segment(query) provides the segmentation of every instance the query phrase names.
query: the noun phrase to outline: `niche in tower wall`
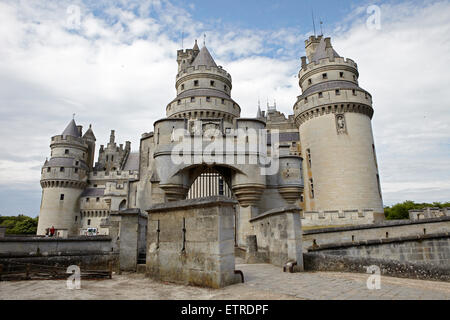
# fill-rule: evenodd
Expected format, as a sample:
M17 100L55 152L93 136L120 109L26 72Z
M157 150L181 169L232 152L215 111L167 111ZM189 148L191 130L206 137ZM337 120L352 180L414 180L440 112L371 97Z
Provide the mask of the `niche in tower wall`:
M345 116L344 114L336 114L335 119L336 117L336 122L337 134L347 134L347 128Z

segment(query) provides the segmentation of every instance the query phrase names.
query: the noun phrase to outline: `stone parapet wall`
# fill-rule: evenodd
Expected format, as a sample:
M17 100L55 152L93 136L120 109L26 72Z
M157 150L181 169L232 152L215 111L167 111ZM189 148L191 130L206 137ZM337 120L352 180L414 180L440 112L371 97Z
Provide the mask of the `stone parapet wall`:
M384 213L377 213L372 210L363 211L357 210L337 210L333 211L308 211L302 213L302 224L304 227L315 226L339 226L358 225L371 224L378 223L384 220Z
M252 239L256 242L252 251L252 245L248 245L246 258L247 262L254 263L267 262L279 266L283 266L289 262L296 262L298 270L303 270L302 243L302 237L300 215L300 207L292 206L282 208L269 211L257 217L250 220L252 231L256 237Z
M440 233L427 235L409 236L387 239L366 240L354 242L339 243L315 246L307 250L311 252L320 252L331 255L357 257L395 260L403 262L424 262L437 265L450 266L450 233Z
M103 236L98 236L94 237L81 237L63 238L41 237L10 237L0 238L0 264L5 264L9 262L16 262L38 264L67 266L75 264L80 264L86 268L97 269L107 269L109 261L116 265L117 257L117 252L113 250L111 238Z
M240 282L240 276L235 274L234 237L234 208L236 201L221 197L212 197L192 200L187 200L154 205L148 211L147 256L147 276L160 280L207 287L218 288Z
M357 257L341 256L326 254L322 252L311 252L304 254L304 263L306 271L325 271L344 272L367 273L367 267L371 266L375 266L379 267L382 276L390 276L394 277L418 279L425 280L450 281L450 268L448 265L444 266L440 266L427 263L401 262L393 260L372 258L368 257Z
M450 217L450 207L445 207L447 208L427 208L419 210L409 210L409 216L410 220L414 221L419 220L435 218L444 217Z
M345 243L372 240L389 239L402 237L417 236L428 234L444 233L450 231L450 217L440 217L442 218L429 219L417 221L404 220L392 221L388 221L378 224L373 224L354 226L331 228L312 230L303 230L303 250L305 251L314 246L333 245L337 243Z

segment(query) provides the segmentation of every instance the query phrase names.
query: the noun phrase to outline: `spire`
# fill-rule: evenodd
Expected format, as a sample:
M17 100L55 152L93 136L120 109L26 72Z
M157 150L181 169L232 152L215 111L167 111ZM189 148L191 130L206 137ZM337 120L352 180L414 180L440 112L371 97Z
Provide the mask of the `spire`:
M79 129L78 129L74 119L72 119L65 129L62 134L62 136L69 136L80 137Z
M92 129L92 125L90 123L89 128L83 136L83 138L90 138L94 140L95 142L96 140L96 138L94 134Z
M256 118L258 119L262 118L262 114L260 106L260 102L258 99L258 108Z
M200 50L197 43L197 38L195 41L195 44L193 48L194 51L200 51Z
M209 67L217 67L217 65L205 45L200 51L199 53L191 65L192 66L196 67L202 65Z

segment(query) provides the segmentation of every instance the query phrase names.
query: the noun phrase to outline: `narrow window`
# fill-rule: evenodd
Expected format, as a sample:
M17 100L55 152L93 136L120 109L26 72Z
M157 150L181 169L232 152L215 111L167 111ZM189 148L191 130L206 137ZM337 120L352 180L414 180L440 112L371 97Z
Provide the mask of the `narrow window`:
M318 93L319 98L322 98L323 97L323 93L321 92Z
M225 99L221 99L221 103L224 104L225 104Z
M47 169L47 172L51 172L51 168L49 166Z
M78 168L75 168L74 171L76 173L78 173Z
M228 88L225 84L224 87L224 91L226 91L227 93L228 89Z
M312 83L312 79L308 79L308 84L311 85Z
M215 81L210 81L210 83L211 87L215 87Z
M75 222L77 222L78 218L78 216L75 216Z
M312 177L310 180L310 191L311 199L314 199L314 185Z
M111 162L115 161L114 160L114 156L111 156Z
M108 162L109 158L107 154L106 157L106 162Z
M100 200L100 198L98 196L96 199L96 202L99 202Z
M352 236L352 242L356 241L355 240L355 236L353 234Z
M65 170L64 166L63 168L62 166L60 169L60 172L64 172Z
M195 102L195 97L191 97L191 102Z
M322 74L323 79L327 79L327 73L323 73L325 74Z
M87 223L88 226L91 225L91 219L89 219L88 218Z
M311 152L310 149L307 149L307 158L310 169L312 166Z
M336 89L335 92L336 95L340 95L340 90L338 89Z
M181 104L181 100L178 100L177 103L179 106Z
M69 154L69 150L67 149L65 149L65 154Z
M194 86L199 86L199 81L198 80L194 80Z
M353 75L354 82L355 81L357 80L356 75Z
M76 161L75 164L77 167L79 165L79 161Z
M183 83L181 86L181 90L184 90L185 87Z
M344 72L340 72L340 78L344 78Z
M209 102L210 102L211 98L210 97L206 97L206 101Z
M356 94L356 90L354 89L353 88L352 92L354 96L358 95Z
M300 200L303 204L304 200L304 196L303 193L301 194L300 195Z
M386 238L389 238L389 232L386 232Z
M61 193L60 198L61 201L64 200L64 194L62 194Z
M86 198L86 203L88 203L90 199L91 198Z

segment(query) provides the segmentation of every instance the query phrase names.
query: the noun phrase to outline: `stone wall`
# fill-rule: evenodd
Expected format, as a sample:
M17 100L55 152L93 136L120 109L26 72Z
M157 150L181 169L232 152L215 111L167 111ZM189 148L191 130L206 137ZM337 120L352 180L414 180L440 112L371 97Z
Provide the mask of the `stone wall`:
M345 242L357 242L357 241L386 239L410 236L448 232L450 231L450 217L442 217L440 218L419 220L419 221L402 220L394 221L387 221L377 224L332 228L313 230L303 230L303 250L304 252L314 245L320 245L333 244Z
M212 197L153 205L148 211L147 256L147 275L153 278L165 281L216 288L222 287L236 283L240 281L240 277L235 274L234 237L234 211L235 201L222 197Z
M119 269L122 271L136 271L139 255L145 254L146 244L147 216L139 211L141 209L129 209L111 213L110 220L109 233L113 240L115 249L119 252Z
M381 275L386 276L427 280L450 281L450 267L447 265L443 266L426 263L408 262L401 262L393 260L381 259L365 257L357 257L341 256L326 254L322 252L312 252L308 253L304 253L304 265L306 271L327 271L344 272L367 273L368 266L379 266Z
M439 209L441 208L427 208L420 210L409 210L409 216L410 220L416 221L417 220L429 219L433 218L446 217L444 216L450 217L450 207Z
M252 227L252 231L257 238L252 241L256 241L256 244L248 244L247 247L246 261L249 263L267 262L279 266L283 266L289 262L297 262L297 270L303 270L302 241L300 214L301 209L295 206L286 207L269 211L257 217L250 220Z
M97 236L95 237L51 238L47 237L10 237L0 238L0 264L10 261L23 262L37 264L53 265L68 266L74 264L81 264L83 268L107 270L109 262L113 262L114 265L117 261L117 253L113 248L111 238L103 236Z
M4 227L0 226L0 238L6 237L5 236L6 232L6 227Z
M319 211L309 211L303 212L302 217L302 225L306 227L311 226L344 226L355 225L374 224L383 222L385 219L384 213L378 213L371 210L360 210L357 209L353 210L341 210Z
M320 252L328 255L343 256L392 260L403 262L423 262L435 265L450 266L450 233L441 233L426 235L401 237L397 238L373 240L361 241L345 243L339 243L315 246L307 251L311 252Z

